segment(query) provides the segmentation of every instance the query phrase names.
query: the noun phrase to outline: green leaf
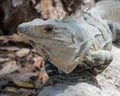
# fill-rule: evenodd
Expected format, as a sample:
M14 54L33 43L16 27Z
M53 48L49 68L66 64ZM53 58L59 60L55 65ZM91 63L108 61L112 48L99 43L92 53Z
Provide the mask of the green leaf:
M20 87L33 88L33 85L31 83L25 82L15 79L13 81L16 85Z

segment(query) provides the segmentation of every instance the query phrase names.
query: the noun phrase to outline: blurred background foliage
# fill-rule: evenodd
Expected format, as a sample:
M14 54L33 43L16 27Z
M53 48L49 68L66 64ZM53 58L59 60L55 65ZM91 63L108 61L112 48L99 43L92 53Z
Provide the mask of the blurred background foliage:
M69 15L74 14L80 9L81 10L86 10L84 9L92 7L97 0L96 1L92 0L0 0L0 35L9 35L15 33L16 33L16 29L17 25L23 22L28 21L29 21L35 18L50 19L50 18L54 19L59 18L57 19L62 19L65 15Z

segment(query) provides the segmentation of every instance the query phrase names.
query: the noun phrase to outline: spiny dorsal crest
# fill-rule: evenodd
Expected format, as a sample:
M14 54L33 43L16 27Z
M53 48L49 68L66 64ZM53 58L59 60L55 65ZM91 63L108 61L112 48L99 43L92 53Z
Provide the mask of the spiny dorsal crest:
M67 15L61 20L64 22L77 22L84 21L83 15L83 11L80 10L80 11L75 14L74 14L69 15L71 16Z

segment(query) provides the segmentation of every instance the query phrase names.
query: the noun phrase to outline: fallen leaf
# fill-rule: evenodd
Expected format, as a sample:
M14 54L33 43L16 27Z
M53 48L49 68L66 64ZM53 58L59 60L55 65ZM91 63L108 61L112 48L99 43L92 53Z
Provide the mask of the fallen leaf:
M20 42L24 42L24 39L20 36L16 34L12 34L14 35L4 36L0 36L0 41L5 41L6 42L11 41Z
M38 74L39 73L35 73L31 72L29 73L18 73L8 74L7 76L13 80L14 79L21 80L19 81L29 82L31 77L36 76L37 78Z
M16 55L16 56L20 57L24 57L29 54L30 50L31 49L25 48L23 48L19 50L15 53Z
M10 58L16 58L16 57L13 53L9 53L6 55Z
M10 58L0 58L0 63L2 63L10 60Z
M33 85L31 83L25 82L15 79L13 79L13 81L17 86L22 87L29 88L33 88Z
M12 46L9 46L5 47L0 47L0 50L5 50L11 52L19 50L20 48Z
M35 59L35 64L34 62L35 68L36 66L39 70L42 66L43 64L43 57L38 57L40 58Z
M22 72L32 72L35 68L36 67L32 64L26 64L23 68L19 68L19 71Z
M14 87L7 87L2 90L5 92L9 92L14 93L18 93L17 89Z
M46 72L44 68L41 68L39 75L38 76L39 81L40 79L41 84L44 84L49 78L49 77Z
M7 65L3 67L0 71L0 75L3 75L8 74L17 70L18 68L19 70L19 66L16 64L5 64Z

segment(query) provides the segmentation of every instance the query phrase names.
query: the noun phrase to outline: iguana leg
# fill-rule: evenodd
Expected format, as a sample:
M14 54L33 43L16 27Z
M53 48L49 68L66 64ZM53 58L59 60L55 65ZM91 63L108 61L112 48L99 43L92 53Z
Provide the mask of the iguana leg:
M86 64L87 64L88 69L91 73L92 71L92 74L96 75L100 73L110 64L113 59L113 57L111 53L109 51L105 50L102 50L93 52L90 53L91 59L89 56L88 59L83 62Z

